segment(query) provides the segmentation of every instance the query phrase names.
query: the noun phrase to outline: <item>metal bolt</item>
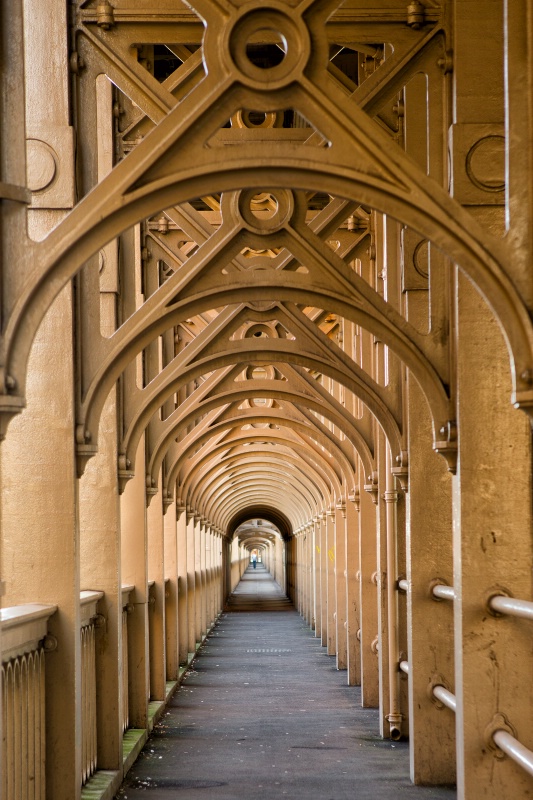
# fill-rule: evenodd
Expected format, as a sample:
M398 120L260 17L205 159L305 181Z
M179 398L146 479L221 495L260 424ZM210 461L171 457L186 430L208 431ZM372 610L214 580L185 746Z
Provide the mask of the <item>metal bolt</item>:
M98 3L96 11L98 26L105 30L109 30L115 23L114 14L114 10L108 0L103 0Z
M352 215L348 218L347 223L347 229L348 231L353 232L357 230L358 226L357 221L354 215Z
M407 25L417 31L425 22L425 8L419 0L414 0L407 6Z

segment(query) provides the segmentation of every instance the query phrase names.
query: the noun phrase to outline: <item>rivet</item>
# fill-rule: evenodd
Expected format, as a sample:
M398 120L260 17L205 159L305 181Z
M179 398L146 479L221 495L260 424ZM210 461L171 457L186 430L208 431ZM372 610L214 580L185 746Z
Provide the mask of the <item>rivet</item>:
M51 634L46 634L42 641L42 646L45 652L52 652L56 650L58 646L58 641L56 637Z
M444 56L437 60L437 65L442 69L444 74L450 74L453 70L453 53L451 50L447 50Z
M70 56L69 61L69 65L71 72L77 75L86 67L85 62L78 52L73 51Z

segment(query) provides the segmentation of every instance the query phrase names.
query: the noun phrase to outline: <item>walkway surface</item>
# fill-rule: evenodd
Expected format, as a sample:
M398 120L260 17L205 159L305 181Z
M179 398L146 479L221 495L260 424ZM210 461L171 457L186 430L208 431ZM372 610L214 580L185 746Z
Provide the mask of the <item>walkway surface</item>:
M293 800L391 800L452 800L457 794L451 789L412 786L408 776L408 744L379 739L377 710L361 709L359 688L346 686L346 673L335 669L335 659L329 656L262 565L255 570L248 569L188 674L116 797L122 800L168 800L179 797L194 800L271 800L282 796Z

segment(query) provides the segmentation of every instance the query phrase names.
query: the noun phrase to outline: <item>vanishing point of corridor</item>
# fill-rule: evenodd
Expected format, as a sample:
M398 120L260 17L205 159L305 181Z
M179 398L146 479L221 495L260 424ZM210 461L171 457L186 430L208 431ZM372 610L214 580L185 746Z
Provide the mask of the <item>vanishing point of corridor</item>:
M409 780L408 742L394 742L379 738L377 710L360 708L360 688L346 685L345 673L337 671L334 662L261 563L256 570L249 566L226 607L141 754L117 797L121 800L161 800L168 798L193 798L197 800L246 800L279 797L325 800L400 798L451 800L456 797L453 789L414 787Z

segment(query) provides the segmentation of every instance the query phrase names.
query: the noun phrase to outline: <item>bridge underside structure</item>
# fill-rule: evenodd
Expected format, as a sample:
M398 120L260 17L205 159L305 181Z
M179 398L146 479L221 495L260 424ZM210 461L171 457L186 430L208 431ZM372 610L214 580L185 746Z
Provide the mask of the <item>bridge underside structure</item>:
M411 779L417 784L457 784L458 798L524 798L533 796L532 570L533 248L533 9L527 0L74 0L13 0L0 8L0 435L2 639L2 800L24 797L77 800L100 782L112 793L254 553L264 562L352 685L361 685L363 706L378 708L382 737L409 737Z

